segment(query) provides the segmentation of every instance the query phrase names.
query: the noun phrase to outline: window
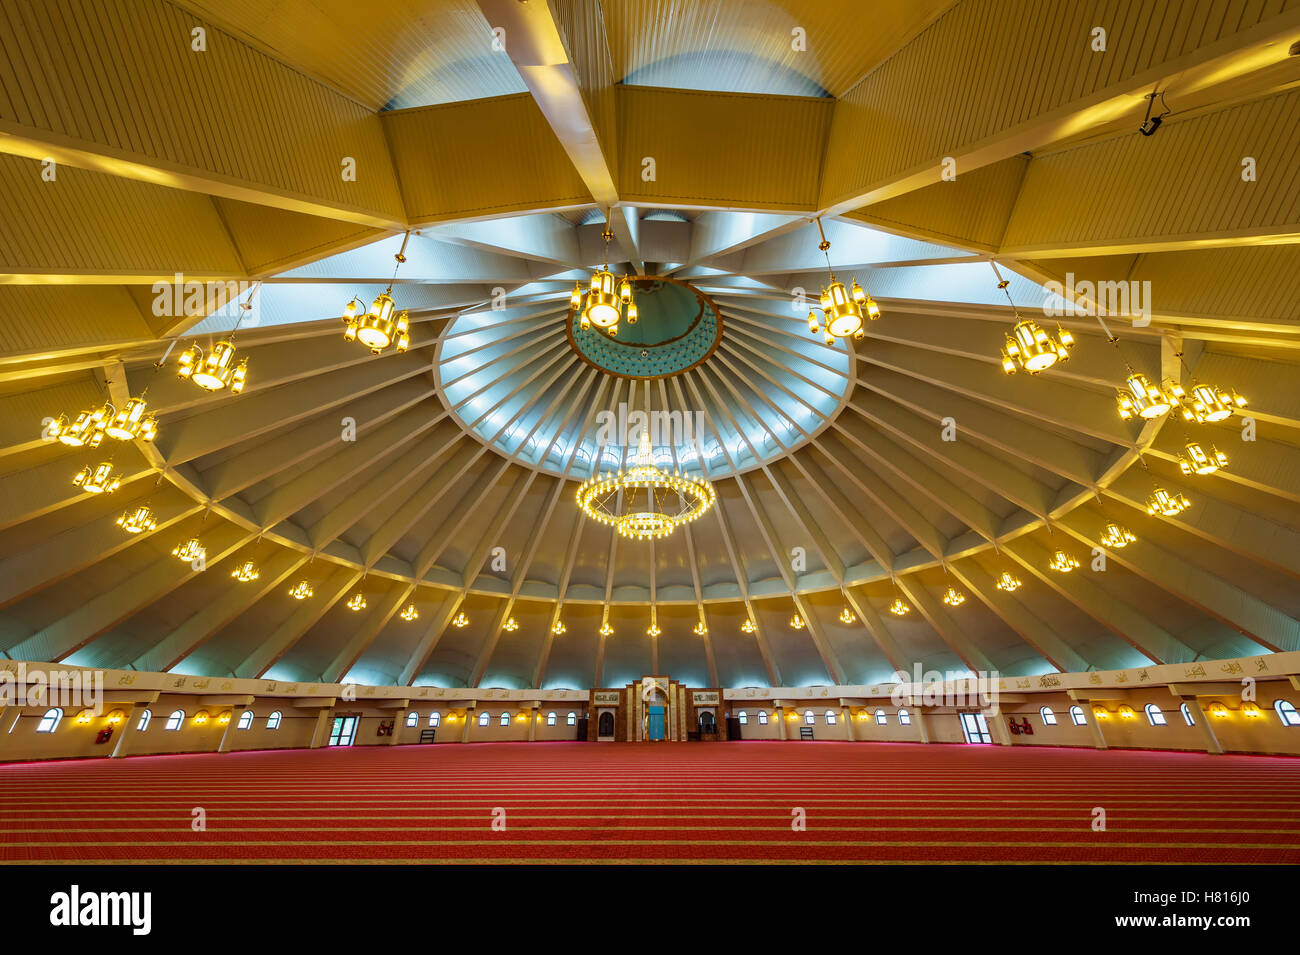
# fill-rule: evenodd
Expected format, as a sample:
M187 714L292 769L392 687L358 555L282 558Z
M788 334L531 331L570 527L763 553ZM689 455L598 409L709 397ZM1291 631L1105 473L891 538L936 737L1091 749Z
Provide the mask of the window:
M576 726L577 720L576 712L569 711L566 716L566 726Z
M1185 702L1180 705L1180 711L1184 719L1187 726L1194 726L1195 722L1188 704Z
M875 712L875 720L878 725L887 725L887 716L883 709L877 709Z
M510 724L510 715L508 711L502 713L499 719L499 725L503 727L508 727Z
M280 725L282 716L281 711L273 711L268 717L266 723L266 729L278 729Z
M768 713L764 710L759 710L758 713L758 720L760 725L768 725Z
M439 711L435 711L430 714L428 721L428 726L438 728L441 719Z
M804 722L808 725L815 725L815 716L812 710L804 710Z
M1054 713L1050 707L1045 706L1040 709L1040 716L1044 726L1053 726L1057 724L1057 720Z
M165 730L170 731L179 730L185 718L185 714L183 710L177 709L170 714L165 724Z
M46 711L41 718L36 731L42 733L47 733L54 732L63 717L63 711L59 708L51 708Z
M246 710L242 712L237 724L238 730L245 730L250 729L254 718L254 714L252 710Z
M1296 706L1289 701L1284 699L1279 699L1274 703L1276 713L1283 726L1300 726L1300 712L1297 712Z
M909 711L905 709L900 709L898 712L898 718L900 725L910 725L911 720Z
M405 725L408 727L414 727L418 725L419 713L412 710L407 716Z
M1082 708L1076 705L1070 708L1070 714L1073 724L1077 726L1086 725L1086 722Z
M490 713L486 712L479 713L478 724L481 726L485 726L489 725L490 719Z
M546 726L555 726L557 723L557 714L553 711L547 713L546 722Z
M828 725L836 725L837 720L833 711L827 710L824 715L825 723Z
M151 710L146 708L141 711L137 725L137 731L142 731L146 730L150 722L152 715Z
M1151 726L1162 726L1166 725L1166 719L1160 707L1154 703L1149 703L1145 708L1145 712Z
M738 712L737 716L737 720L739 725L747 725L747 714L744 710Z

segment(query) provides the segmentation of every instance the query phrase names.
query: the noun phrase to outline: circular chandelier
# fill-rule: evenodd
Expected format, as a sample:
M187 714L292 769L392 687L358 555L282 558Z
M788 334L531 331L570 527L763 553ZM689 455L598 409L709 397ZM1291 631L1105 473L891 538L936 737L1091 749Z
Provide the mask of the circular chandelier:
M92 467L88 465L84 467L74 476L73 484L87 492L95 494L106 493L112 493L121 485L121 475L113 470L112 462L103 462Z
M591 277L589 288L584 291L581 283L576 283L571 296L571 308L579 315L579 328L587 331L593 324L616 338L620 321L625 318L628 324L635 324L638 319L637 307L633 299L631 282L624 276L615 291L616 278L609 269L609 243L613 235L607 225L602 234L605 244L605 265Z
M146 503L123 514L117 519L116 524L132 535L155 530L157 526L157 520L151 508Z
M1001 357L1002 368L1007 375L1014 375L1021 369L1033 376L1061 361L1068 360L1070 350L1074 344L1074 339L1069 331L1057 326L1057 334L1055 339L1032 319L1024 319L1019 314L1009 290L1009 280L1003 278L995 262L990 262L999 280L997 287L1002 290L1012 308L1016 323L1006 338Z
M409 313L405 310L395 317L395 303L391 294L397 270L406 260L405 251L411 233L407 232L394 259L397 264L387 290L379 295L366 312L358 314L364 305L356 296L348 302L344 319L346 329L344 337L346 341L359 341L377 355L395 342L397 353L404 353L409 347Z
M191 381L205 391L214 392L229 388L230 394L238 394L244 389L247 372L247 358L235 362L236 351L233 341L237 331L252 308L251 300L261 283L256 283L249 292L248 298L240 304L240 316L234 328L227 337L219 341L205 353L197 342L182 352L178 360L177 377Z
M823 287L820 296L820 321L815 308L809 311L808 326L811 333L820 334L824 326L825 344L832 346L837 339L853 338L858 341L865 337L864 320L876 320L881 316L879 307L854 278L851 293L836 277L830 262L829 251L831 243L827 240L819 217L816 222L821 240L818 247L826 257L831 280L829 286Z
M695 520L712 507L716 499L716 492L707 480L691 478L678 472L667 472L655 466L648 430L642 430L633 466L628 470L602 474L583 483L577 491L577 504L588 517L613 526L622 537L643 540L665 538L679 526Z

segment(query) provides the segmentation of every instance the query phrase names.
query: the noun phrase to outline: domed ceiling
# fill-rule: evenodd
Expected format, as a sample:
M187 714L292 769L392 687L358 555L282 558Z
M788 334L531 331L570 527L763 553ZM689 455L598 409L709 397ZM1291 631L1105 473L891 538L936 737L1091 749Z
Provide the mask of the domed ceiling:
M50 224L48 234L6 231L0 344L0 651L8 658L273 680L551 688L620 685L648 672L722 687L874 683L897 669L995 670L1014 677L1300 650L1300 406L1295 381L1296 207L1286 184L1261 180L1252 203L1210 210L1195 185L1144 195L1195 150L1294 169L1295 146L1241 141L1300 115L1298 96L1272 67L1233 68L1236 60L1197 51L1186 116L1172 115L1155 138L1137 137L1138 80L1120 73L1095 80L1113 105L1100 112L1078 98L1057 105L1069 119L1013 118L936 143L880 71L1002 21L978 2L884 13L890 47L859 61L813 16L817 52L801 63L742 39L780 26L789 37L797 5L710 4L718 30L713 45L634 4L426 4L430 12L568 50L567 70L535 61L529 43L478 62L451 58L451 43L424 34L428 57L411 53L403 71L335 75L323 28L301 37L239 3L156 4L177 24L197 16L228 46L214 45L206 103L241 91L230 49L254 59L265 83L319 95L328 176L296 111L272 134L233 112L231 135L208 156L112 145L81 129L79 147L60 152L57 183L41 183L41 154L71 136L28 114L20 124L34 146L0 157L11 206ZM582 515L579 482L629 465L638 411L674 425L654 446L659 466L709 479L718 501L701 519L655 541L629 540ZM1249 405L1218 424L1120 419L1114 395L1132 369L1157 379L1194 377L1248 395ZM72 449L41 438L45 419L144 394L159 417L155 441ZM808 304L828 281L815 217L821 216L836 275L858 278L883 314L861 341L826 344L807 329ZM573 325L569 298L574 285L609 264L632 279L642 319L614 336ZM344 339L341 316L349 298L369 302L391 283L398 309L410 310L410 350L377 354ZM206 351L237 326L237 356L248 359L243 392L210 394L175 376L177 355L194 341ZM1076 339L1070 358L1040 375L1004 375L1000 350L1018 315ZM1054 282L1134 282L1134 314L1045 316L1064 302ZM873 110L913 133L884 138L878 151L857 151L863 84L882 83ZM1184 476L1177 456L1191 439L1226 451L1229 466L1209 476ZM124 476L113 494L87 495L71 484L77 469L107 460ZM236 304L185 309L183 282L235 283ZM724 157L671 130L727 122ZM1174 517L1150 517L1146 499L1158 485L1191 506ZM128 536L116 521L147 502L158 527ZM1104 527L1118 522L1138 538L1122 549L1100 544ZM470 99L451 80L477 69L487 99ZM197 570L171 554L194 537L207 549ZM334 151L356 160L356 180L338 177ZM1082 566L1069 575L1048 568L1063 550ZM1269 45L1269 20L1242 42ZM260 574L240 582L231 572L251 560ZM994 585L1007 572L1023 584L1008 594Z

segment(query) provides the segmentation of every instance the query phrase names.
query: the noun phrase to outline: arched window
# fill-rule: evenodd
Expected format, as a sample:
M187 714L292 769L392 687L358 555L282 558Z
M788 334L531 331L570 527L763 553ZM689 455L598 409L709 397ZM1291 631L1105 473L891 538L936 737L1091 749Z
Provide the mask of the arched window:
M747 714L744 710L738 712L737 716L737 720L739 725L747 725Z
M910 725L911 720L909 711L905 709L900 709L898 712L898 718L900 725Z
M185 718L185 714L183 710L177 709L170 714L165 724L165 730L170 731L179 730Z
M266 729L278 729L280 725L282 716L281 711L273 711L268 717L266 723Z
M254 717L254 712L251 710L244 710L241 714L237 724L238 730L246 730L251 727Z
M758 713L758 720L760 725L767 725L769 720L767 712L764 710L759 710Z
M440 724L441 718L439 711L433 711L428 718L428 726L437 728Z
M825 723L828 725L836 725L837 721L834 712L831 710L827 710L824 715Z
M557 715L553 710L547 713L546 722L546 726L553 726L557 725Z
M1082 708L1076 705L1075 705L1070 708L1070 714L1073 724L1079 726L1086 725L1085 717Z
M1040 709L1040 716L1044 726L1053 726L1057 724L1057 720L1054 713L1050 707L1045 706Z
M415 710L407 714L406 725L408 727L414 727L418 725L419 715Z
M809 725L815 724L815 716L812 710L804 710L804 722Z
M698 717L698 721L701 733L710 734L716 733L716 723L713 711L706 710L699 713Z
M877 709L875 712L875 720L878 725L887 725L887 715L883 709Z
M141 711L137 724L137 731L142 731L146 730L152 717L151 710L146 708Z
M1184 719L1187 726L1195 726L1195 721L1189 707L1188 703L1185 702L1180 705L1180 711Z
M489 725L490 719L490 713L485 711L479 714L478 723L481 726L485 726Z
M1287 700L1283 699L1279 699L1274 703L1276 713L1283 726L1300 726L1300 714L1294 704Z
M504 711L499 718L499 726L506 727L510 725L510 715L508 711Z
M37 728L36 732L47 733L54 732L58 726L63 716L63 710L59 708L50 708L42 716Z
M1151 726L1162 726L1166 725L1166 719L1162 711L1158 705L1154 703L1146 704L1145 712Z

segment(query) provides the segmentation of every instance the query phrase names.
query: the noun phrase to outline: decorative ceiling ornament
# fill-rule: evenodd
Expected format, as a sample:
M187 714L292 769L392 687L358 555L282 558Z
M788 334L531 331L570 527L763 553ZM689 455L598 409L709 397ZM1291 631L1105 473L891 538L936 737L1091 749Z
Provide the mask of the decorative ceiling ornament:
M851 624L857 621L856 616L850 608L846 606L841 611L838 618L843 624Z
M1058 550L1049 561L1048 566L1050 569L1059 573L1069 573L1076 569L1078 569L1080 565L1078 560L1064 551Z
M301 601L312 597L314 593L313 589L306 579L301 580L290 589L289 594L295 599Z
M519 629L519 625L513 616L510 616L502 627L507 632L514 632Z
M156 515L146 503L137 507L121 515L116 521L117 525L133 535L155 530L157 526Z
M962 605L966 600L966 596L954 587L950 585L943 595L943 602L949 606L954 607Z
M1173 382L1168 382L1164 388L1152 384L1144 374L1135 371L1130 367L1130 374L1125 383L1127 387L1118 389L1117 394L1118 413L1121 419L1128 419L1135 416L1150 420L1159 417L1173 407L1182 391L1181 387Z
M256 564L251 560L247 560L232 571L231 577L241 582L250 582L260 578L260 570Z
M1225 420L1233 415L1238 409L1247 407L1247 400L1234 390L1223 390L1211 385L1202 384L1193 379L1190 389L1180 395L1181 411L1185 419L1199 423L1211 423Z
M1012 593L1021 587L1023 583L1019 578L1007 570L1003 570L998 576L995 581L995 587L1003 592Z
M157 434L157 421L155 415L146 413L148 407L144 395L130 399L115 413L104 427L105 434L117 440L126 441L137 439L149 442L153 441ZM110 403L106 408L113 408Z
M413 603L408 605L404 610L400 612L399 617L403 620L409 622L416 621L419 617L419 612Z
M206 391L213 392L228 388L231 394L239 394L245 386L248 362L246 357L236 364L235 334L252 308L251 299L260 285L259 281L250 289L248 298L240 306L240 316L234 328L227 336L212 346L206 354L196 341L178 359L177 376L182 379L189 380Z
M73 485L93 494L108 493L114 492L121 485L121 474L114 471L112 462L108 461L94 466L85 466L73 477Z
M146 414L147 406L146 399L142 396L129 399L119 411L110 401L97 409L81 412L72 422L64 415L60 415L51 425L49 433L62 443L72 447L99 447L105 436L124 441L138 439L152 442L158 433L156 415Z
M468 617L463 611L459 611L452 620L451 624L458 629L462 629L470 624L470 620Z
M888 608L890 612L896 616L904 616L911 612L911 607L899 597L895 597L893 601Z
M1191 441L1185 446L1183 453L1179 454L1177 459L1183 474L1208 475L1228 465L1228 457L1212 445L1206 451L1199 442Z
M648 636L655 637L660 636L662 632L656 623L652 622L650 626L647 628L646 633Z
M796 613L790 619L789 624L792 629L801 630L805 628L805 622L800 615Z
M615 291L616 278L609 269L609 243L614 237L607 223L602 235L604 242L604 266L591 277L589 288L584 290L581 283L575 283L570 302L573 313L577 314L580 330L585 331L594 325L603 330L616 337L619 324L624 318L629 325L637 323L638 314L630 280L626 276L622 278Z
M709 633L708 628L702 616L701 616L692 631L695 635L703 637Z
M743 633L750 634L756 632L757 626L751 618L747 618L741 626L740 628Z
M825 255L831 284L822 288L820 299L820 321L816 309L810 309L808 320L809 331L814 335L823 334L825 345L833 345L837 339L849 339L862 340L865 336L864 320L877 320L881 315L879 307L854 278L851 292L835 276L829 254L831 244L826 238L820 216L815 220L820 236L819 250Z
M1107 548L1116 549L1121 549L1137 540L1136 536L1127 528L1119 524L1112 522L1107 524L1100 538L1100 542Z
M172 555L183 562L192 563L206 561L206 550L197 537L188 540L172 550Z
M1190 500L1181 492L1173 494L1162 487L1157 486L1147 501L1147 514L1154 516L1159 515L1169 517L1176 516L1191 506Z
M1021 369L1031 375L1035 375L1068 358L1075 341L1071 333L1057 324L1055 339L1035 321L1021 317L1009 291L1009 280L1003 278L995 262L990 262L999 280L997 287L1002 290L1012 308L1016 323L1006 337L1001 356L1002 368L1007 375L1014 375Z
M409 347L409 312L405 310L395 317L395 302L391 295L398 269L406 260L405 252L410 234L409 230L405 235L400 248L394 257L396 264L387 289L374 300L368 311L361 312L365 305L355 295L347 304L343 320L346 326L344 337L346 341L359 341L377 355L395 343L397 353L405 353Z
M565 633L567 629L565 625L562 621L557 619L551 628L551 632L556 635L561 635Z
M632 539L649 540L667 537L678 527L697 519L714 505L717 495L711 484L703 479L695 479L678 472L667 472L655 466L648 428L642 429L633 466L628 470L602 474L588 480L579 487L576 498L579 506L589 518L614 526L620 535Z
M598 630L599 634L606 637L611 635L614 633L614 629L606 619Z
M363 593L357 592L346 601L346 605L349 610L356 612L363 610L367 607L367 602Z

